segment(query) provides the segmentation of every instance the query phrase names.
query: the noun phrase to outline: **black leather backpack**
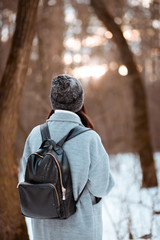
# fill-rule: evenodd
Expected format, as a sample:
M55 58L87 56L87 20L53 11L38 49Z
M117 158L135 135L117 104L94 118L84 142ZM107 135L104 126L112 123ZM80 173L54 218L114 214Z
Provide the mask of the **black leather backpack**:
M41 218L39 219L47 218L45 219L56 218L65 219L75 213L76 209L76 204L80 197L83 191L81 193L76 201L74 200L72 188L72 182L68 158L63 148L65 142L90 129L82 126L79 126L73 129L56 144L52 139L51 140L47 122L40 126L42 138L42 143L39 149L35 152L30 155L28 159L26 168L25 177L25 182L19 183L18 186L21 208L22 215L33 218Z

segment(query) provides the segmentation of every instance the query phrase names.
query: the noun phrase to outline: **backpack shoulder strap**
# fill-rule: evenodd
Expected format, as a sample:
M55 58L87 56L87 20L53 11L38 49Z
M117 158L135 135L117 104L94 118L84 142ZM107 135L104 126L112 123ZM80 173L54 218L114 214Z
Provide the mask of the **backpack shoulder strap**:
M78 126L70 130L70 132L66 135L57 143L59 146L63 146L64 143L69 140L75 137L80 134L90 130L92 129L88 128L87 128L83 126ZM49 130L47 121L46 123L41 124L40 127L42 139L42 142L48 139L51 139Z
M87 131L91 130L92 129L88 128L82 126L78 126L70 130L70 132L65 136L57 143L59 146L63 146L64 143L69 140L81 134L82 133L86 132Z
M75 137L76 136L81 134L92 129L86 127L80 126L78 126L76 127L73 129L72 128L72 132L70 132L66 140L67 141Z
M46 140L51 138L50 135L48 127L48 123L47 122L45 123L40 125L41 134L42 138L42 142Z

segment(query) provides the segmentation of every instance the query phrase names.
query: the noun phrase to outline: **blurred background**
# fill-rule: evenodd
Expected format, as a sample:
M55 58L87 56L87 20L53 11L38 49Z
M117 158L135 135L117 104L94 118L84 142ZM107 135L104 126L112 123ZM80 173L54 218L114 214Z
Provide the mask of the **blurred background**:
M111 167L117 186L104 202L104 240L139 239L137 238L160 240L160 171L159 166L160 160L160 106L160 0L91 0L40 0L38 10L35 34L33 39L29 65L19 108L16 139L16 163L19 164L26 138L33 127L44 122L47 118L51 109L49 99L49 94L52 78L58 74L67 73L73 75L79 79L84 87L87 112L94 124L96 130L100 135L106 149L110 156ZM15 23L17 11L18 1L0 0L0 79L2 78L9 52L16 24Z
M53 0L47 1L40 1L35 38L34 36L29 66L19 114L17 139L18 159L21 155L25 139L30 131L34 126L43 122L47 117L50 110L49 93L51 79L58 74L63 73L72 74L82 81L86 94L86 102L88 113L93 121L97 130L100 134L109 153L126 152L135 151L132 144L133 134L133 100L131 82L127 67L125 66L121 57L119 46L113 41L113 35L98 18L87 0ZM123 36L126 40L134 56L134 60L142 77L147 96L147 103L152 143L154 151L160 150L160 123L159 125L160 113L159 109L160 103L160 69L159 65L160 61L160 14L159 1L147 0L106 0L107 10L112 13L114 22L120 26L123 32ZM13 33L15 28L15 24L17 5L17 1L4 1L0 0L0 7L1 15L0 24L0 77L2 77L9 51Z

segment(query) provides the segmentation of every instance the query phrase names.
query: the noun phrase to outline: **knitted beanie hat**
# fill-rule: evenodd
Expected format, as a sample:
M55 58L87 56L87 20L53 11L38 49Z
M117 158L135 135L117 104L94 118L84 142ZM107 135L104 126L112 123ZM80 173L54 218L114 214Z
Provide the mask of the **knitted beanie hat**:
M82 108L84 100L84 95L82 87L80 83L77 79L70 75L66 74L62 74L57 76L52 80L50 94L50 100L53 110L58 109L68 110L73 112L77 112Z

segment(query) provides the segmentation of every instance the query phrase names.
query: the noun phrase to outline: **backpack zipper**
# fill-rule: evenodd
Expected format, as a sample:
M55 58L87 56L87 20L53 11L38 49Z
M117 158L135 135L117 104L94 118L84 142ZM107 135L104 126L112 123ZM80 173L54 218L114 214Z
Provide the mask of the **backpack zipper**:
M54 187L56 193L58 204L59 207L60 205L60 203L58 193L56 188L53 184L49 183L49 186L50 184L53 188Z
M35 152L35 153L30 154L33 155L37 155L42 158L43 158L45 157L41 155Z
M62 174L59 163L55 156L51 153L47 152L49 153L46 153L46 155L51 155L55 160L59 170L60 175L60 179L62 194L62 200L65 200L66 198L65 194L66 196L66 190L63 185L62 180Z
M62 175L59 163L55 156L51 153L47 152L49 153L44 154L47 155L51 155L55 160L59 170L60 175L60 179L62 194L62 200L65 200L66 198L66 190L63 185L62 180ZM39 156L39 157L43 158L45 157L41 155L35 152L36 153L32 153L32 156L34 154Z

